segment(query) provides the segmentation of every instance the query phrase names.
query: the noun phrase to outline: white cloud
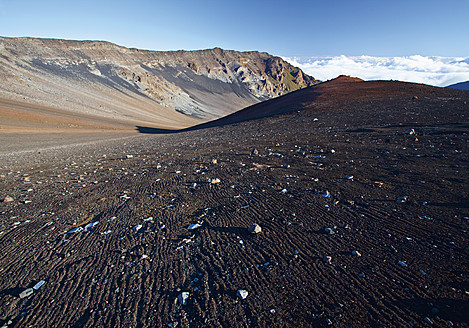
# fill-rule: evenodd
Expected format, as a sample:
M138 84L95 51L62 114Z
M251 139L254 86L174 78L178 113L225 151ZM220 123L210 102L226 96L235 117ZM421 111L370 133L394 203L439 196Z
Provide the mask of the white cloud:
M469 80L469 57L430 57L417 55L404 57L383 57L361 56L345 56L326 57L296 57L290 58L284 57L283 59L300 68L306 73L318 79L323 81L331 79L343 74L361 78L365 80L397 80L411 82L422 83L437 86L445 86L456 83Z

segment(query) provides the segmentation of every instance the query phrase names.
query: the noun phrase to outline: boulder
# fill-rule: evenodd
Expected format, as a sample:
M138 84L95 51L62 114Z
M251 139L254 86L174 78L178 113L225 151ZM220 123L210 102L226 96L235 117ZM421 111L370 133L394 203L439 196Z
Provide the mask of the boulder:
M245 300L243 299L247 298L248 294L249 294L248 291L240 289L240 290L237 291L237 295L241 300Z
M186 305L190 294L188 293L190 292L183 292L178 295L178 300L181 305Z
M252 224L252 225L248 227L248 232L254 234L260 233L262 231L261 227L257 224Z

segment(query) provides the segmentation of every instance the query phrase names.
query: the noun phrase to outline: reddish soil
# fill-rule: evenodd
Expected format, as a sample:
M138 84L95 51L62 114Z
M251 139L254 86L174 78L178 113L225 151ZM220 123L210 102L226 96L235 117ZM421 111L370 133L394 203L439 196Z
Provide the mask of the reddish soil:
M10 195L14 201L0 203L0 324L16 327L406 327L410 326L469 327L468 240L469 219L468 92L395 82L351 82L339 79L288 95L268 103L273 113L283 113L286 103L293 112L227 125L172 134L142 134L121 140L20 154L0 155L0 198ZM20 298L20 292L42 280L46 283L28 297ZM90 231L66 234L70 229L99 221ZM251 235L246 229L254 222L262 226L261 234ZM175 301L182 290L190 293L186 306ZM250 293L244 301L236 296L238 288ZM199 221L201 228L189 232L188 225ZM323 262L326 255L331 257L331 263ZM219 177L218 184L206 182ZM414 128L416 135L405 133ZM324 233L327 227L335 233ZM244 113L242 119L252 118Z

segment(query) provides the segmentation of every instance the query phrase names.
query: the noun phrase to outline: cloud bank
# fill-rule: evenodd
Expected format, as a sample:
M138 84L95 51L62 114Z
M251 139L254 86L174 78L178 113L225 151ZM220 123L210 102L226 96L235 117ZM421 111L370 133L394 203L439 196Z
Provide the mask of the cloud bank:
M300 68L306 73L318 79L323 81L331 79L343 74L361 78L365 80L397 80L411 82L422 83L437 86L445 86L456 83L469 80L469 57L430 57L417 55L405 57L384 57L362 56L345 56L326 57L292 57L294 58L283 57L283 59Z

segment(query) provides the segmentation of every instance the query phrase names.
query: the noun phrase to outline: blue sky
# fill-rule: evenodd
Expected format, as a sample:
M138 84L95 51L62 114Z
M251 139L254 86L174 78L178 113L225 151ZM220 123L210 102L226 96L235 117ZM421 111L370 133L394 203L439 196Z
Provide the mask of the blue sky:
M104 40L130 47L155 50L200 49L219 47L226 49L266 51L274 55L291 57L298 56L333 56L337 55L404 56L416 55L433 56L469 56L469 0L395 0L391 1L379 0L321 0L245 1L181 0L159 1L140 0L128 1L115 0L111 1L23 0L0 0L0 36L20 36Z

